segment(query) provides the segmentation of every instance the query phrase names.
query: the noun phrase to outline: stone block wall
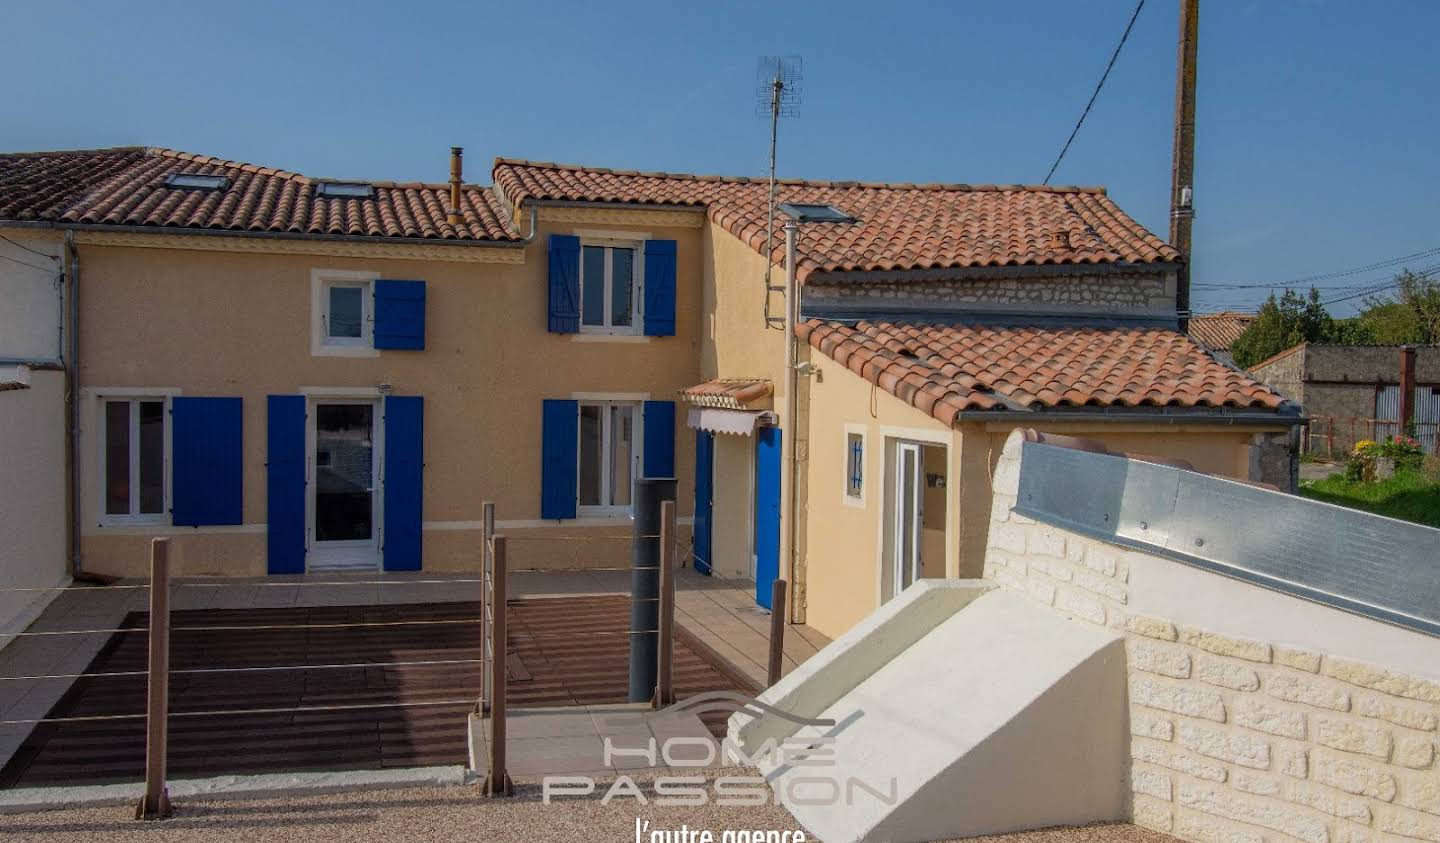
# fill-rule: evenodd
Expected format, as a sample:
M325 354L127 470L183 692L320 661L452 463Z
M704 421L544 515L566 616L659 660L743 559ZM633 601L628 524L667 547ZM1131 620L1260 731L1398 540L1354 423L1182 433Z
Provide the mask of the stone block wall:
M1440 842L1440 734L1440 683L1372 665L1270 641L1245 639L1134 612L1129 607L1131 571L1162 560L1042 524L1012 512L1018 490L1019 450L1013 437L997 467L985 576L1077 621L1101 624L1124 632L1127 638L1134 822L1196 843L1260 843L1293 839L1311 843L1366 843L1371 840Z
M1052 312L1071 314L1083 312L1174 317L1175 307L1174 273L1114 274L1097 273L1001 278L977 278L961 280L914 280L879 282L812 282L805 285L805 309L819 312L845 308L879 310L905 309L982 310L988 309L1019 310L1029 314Z

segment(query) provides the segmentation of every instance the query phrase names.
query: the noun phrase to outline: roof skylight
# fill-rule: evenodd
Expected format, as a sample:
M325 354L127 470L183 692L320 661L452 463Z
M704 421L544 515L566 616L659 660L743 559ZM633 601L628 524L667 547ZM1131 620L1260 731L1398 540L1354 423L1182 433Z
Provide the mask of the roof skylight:
M855 222L854 218L832 205L821 204L780 203L776 206L789 216L799 222L830 222L834 223Z
M165 180L166 187L180 189L223 191L229 187L230 183L229 178L223 175L217 175L193 173L172 173Z
M316 182L315 189L316 197L331 198L370 198L374 196L374 189L371 184L362 182L326 181Z

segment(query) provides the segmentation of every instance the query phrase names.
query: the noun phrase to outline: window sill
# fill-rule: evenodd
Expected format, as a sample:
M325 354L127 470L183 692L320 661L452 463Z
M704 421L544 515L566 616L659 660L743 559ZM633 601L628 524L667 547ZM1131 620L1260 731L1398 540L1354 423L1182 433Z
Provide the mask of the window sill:
M647 343L654 338L646 335L630 333L588 332L582 332L571 335L573 342L612 343Z
M327 356L334 357L373 358L379 356L379 350L372 347L363 346L321 345L312 349L312 356L322 357Z
M137 527L171 527L171 520L162 515L155 516L125 517L112 517L103 519L96 525L102 529L107 529Z
M577 513L578 518L574 520L634 521L633 512L628 508L590 507L578 507Z

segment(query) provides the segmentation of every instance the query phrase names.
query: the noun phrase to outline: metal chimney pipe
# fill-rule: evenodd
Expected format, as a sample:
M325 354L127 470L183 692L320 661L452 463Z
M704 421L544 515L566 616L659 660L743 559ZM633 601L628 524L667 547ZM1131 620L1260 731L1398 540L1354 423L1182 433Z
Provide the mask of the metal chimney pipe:
M450 175L450 208L447 214L447 222L453 226L457 226L461 223L462 219L459 209L463 167L462 163L463 147L453 146L451 150Z

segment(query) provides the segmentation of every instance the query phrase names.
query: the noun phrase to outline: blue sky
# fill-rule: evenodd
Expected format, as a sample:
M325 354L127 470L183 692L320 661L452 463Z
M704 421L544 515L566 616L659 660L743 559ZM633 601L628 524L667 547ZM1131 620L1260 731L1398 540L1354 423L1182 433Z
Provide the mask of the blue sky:
M570 3L76 3L7 3L0 35L0 62L8 76L0 150L152 144L277 166L313 175L444 180L450 144L467 148L467 177L485 181L494 155L684 172L760 174L765 168L767 127L754 110L756 57L798 53L806 64L801 115L782 124L781 176L901 181L1040 182L1084 106L1134 6L1130 0L909 3ZM1351 268L1440 246L1439 112L1429 105L1440 85L1440 64L1432 60L1440 3L1207 0L1202 11L1198 105L1195 283L1270 283ZM1101 97L1057 174L1056 183L1099 184L1152 231L1166 236L1178 1L1149 0ZM1254 304L1264 291L1201 289L1198 307ZM1382 279L1387 269L1327 281L1336 287Z

